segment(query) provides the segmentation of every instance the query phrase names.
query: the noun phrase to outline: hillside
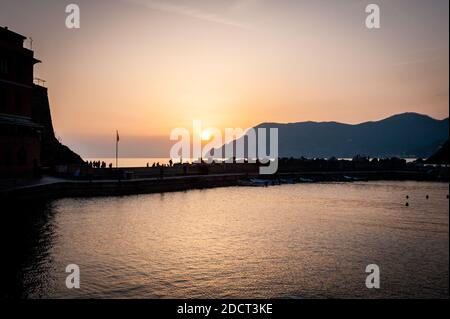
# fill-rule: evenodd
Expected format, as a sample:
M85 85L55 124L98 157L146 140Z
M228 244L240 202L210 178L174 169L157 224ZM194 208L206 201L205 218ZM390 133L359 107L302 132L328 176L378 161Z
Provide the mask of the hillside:
M377 157L428 157L436 151L442 143L448 139L449 131L449 119L437 120L425 115L414 113L403 113L378 121L366 122L354 125L334 122L304 122L283 124L275 123L266 123L260 124L255 128L278 128L279 134L279 157L302 157L312 158L319 157L323 158L334 157L347 158L359 154ZM222 146L215 153L224 151Z

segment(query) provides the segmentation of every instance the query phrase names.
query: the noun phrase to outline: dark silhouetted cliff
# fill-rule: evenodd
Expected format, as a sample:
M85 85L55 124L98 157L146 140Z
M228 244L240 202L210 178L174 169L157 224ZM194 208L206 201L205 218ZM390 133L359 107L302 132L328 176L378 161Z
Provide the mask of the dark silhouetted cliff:
M427 159L426 163L433 164L448 164L450 163L449 158L449 141L447 140L438 150L437 152L433 154L430 158Z
M41 133L42 144L41 145L41 166L52 166L60 164L83 164L84 162L80 156L58 141L55 136L53 126L48 96L46 88L40 86L34 85L33 88L32 115L33 121L43 126L44 127Z

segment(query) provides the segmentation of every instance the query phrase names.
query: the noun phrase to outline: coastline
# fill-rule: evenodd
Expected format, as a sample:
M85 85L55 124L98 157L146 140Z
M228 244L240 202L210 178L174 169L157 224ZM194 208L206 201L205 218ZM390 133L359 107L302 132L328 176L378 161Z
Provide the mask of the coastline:
M254 179L265 181L265 185L258 186L269 186L283 184L303 183L346 182L391 180L400 181L427 181L448 183L448 168L444 168L445 174L428 171L412 171L398 170L376 171L335 171L280 173L273 175L260 175L253 173L233 173L202 175L174 176L128 179L106 179L80 180L46 177L28 184L6 188L0 190L0 199L5 202L16 202L20 200L39 200L80 197L117 196L154 193L162 193L221 187L238 186L245 186L244 182Z

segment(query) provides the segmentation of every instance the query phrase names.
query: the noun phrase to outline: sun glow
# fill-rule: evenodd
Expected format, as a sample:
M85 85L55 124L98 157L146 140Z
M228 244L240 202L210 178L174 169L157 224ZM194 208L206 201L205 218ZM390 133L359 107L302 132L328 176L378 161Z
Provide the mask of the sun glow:
M202 141L209 141L212 137L212 133L208 130L204 130L201 134L201 137Z

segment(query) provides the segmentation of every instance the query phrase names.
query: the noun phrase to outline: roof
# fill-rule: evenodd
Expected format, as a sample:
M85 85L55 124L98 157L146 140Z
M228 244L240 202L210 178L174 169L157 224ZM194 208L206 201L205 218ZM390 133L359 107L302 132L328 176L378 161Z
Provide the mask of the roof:
M12 31L7 28L9 27L0 27L0 34L2 35L6 35L10 37L15 37L13 38L25 40L26 38L26 36L20 34Z
M18 46L22 46L23 42L26 38L26 37L10 30L6 27L0 27L0 41L13 44Z
M27 37L18 33L14 32L10 30L6 27L0 27L0 46L6 46L10 50L15 49L18 53L22 54L28 58L31 59L34 64L42 62L34 57L34 52L29 49L24 47L24 41Z

